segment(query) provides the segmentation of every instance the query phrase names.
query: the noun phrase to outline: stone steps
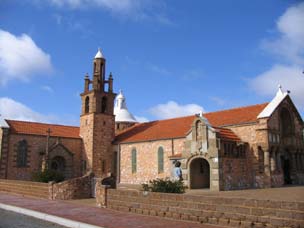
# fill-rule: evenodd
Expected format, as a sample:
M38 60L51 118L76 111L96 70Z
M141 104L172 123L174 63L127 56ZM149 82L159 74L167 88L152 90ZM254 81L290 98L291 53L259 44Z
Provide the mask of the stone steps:
M270 200L262 200L232 197L197 196L193 195L154 193L144 194L138 191L116 190L109 189L107 195L107 206L112 209L148 215L164 217L175 219L188 220L208 224L219 225L229 227L299 227L304 227L304 202L293 202Z

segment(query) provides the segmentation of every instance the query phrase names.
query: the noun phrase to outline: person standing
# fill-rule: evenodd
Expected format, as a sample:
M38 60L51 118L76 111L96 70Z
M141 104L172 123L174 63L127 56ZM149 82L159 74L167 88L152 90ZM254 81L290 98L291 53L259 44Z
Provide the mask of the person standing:
M174 170L173 174L174 172L174 180L178 181L182 181L183 180L182 175L182 171L180 165L181 167L181 164L178 160L175 164Z

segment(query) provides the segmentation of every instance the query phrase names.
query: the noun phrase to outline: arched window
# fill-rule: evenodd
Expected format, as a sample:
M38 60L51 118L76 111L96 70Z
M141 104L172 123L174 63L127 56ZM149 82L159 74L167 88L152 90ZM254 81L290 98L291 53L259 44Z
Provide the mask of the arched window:
M88 113L89 111L89 104L90 100L88 96L87 96L85 100L85 113Z
M282 136L286 136L293 135L293 125L291 116L289 110L285 108L283 108L280 113L280 128Z
M102 99L101 108L101 112L104 113L106 112L107 104L107 97L103 97Z
M23 140L18 142L17 151L17 166L20 167L26 167L27 163L27 157L28 145L26 140Z
M136 173L137 171L137 152L135 148L133 148L131 154L131 163L132 173Z
M195 125L196 129L196 140L197 142L200 138L202 134L202 130L201 123L200 121L197 121Z
M158 150L158 173L163 173L164 171L164 152L163 147L159 147Z

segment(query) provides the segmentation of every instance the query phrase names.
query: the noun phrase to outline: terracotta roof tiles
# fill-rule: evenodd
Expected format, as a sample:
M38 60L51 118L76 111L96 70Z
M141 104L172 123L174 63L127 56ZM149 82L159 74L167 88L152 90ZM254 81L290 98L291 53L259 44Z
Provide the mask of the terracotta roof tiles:
M10 128L11 133L16 134L40 135L42 135L47 136L47 130L50 129L51 131L50 135L53 136L57 137L76 138L80 138L79 133L79 127L71 126L58 125L54 124L49 124L33 122L24 121L10 120L6 120Z
M262 110L269 104L267 103L263 103L265 104L261 104L243 107L236 108L225 110L203 114L208 120L211 125L220 127L221 126L237 125L241 124L250 123L257 121L257 117Z
M133 142L142 141L157 140L171 138L178 138L185 137L186 133L190 130L190 127L195 117L194 115L192 116L182 117L178 118L162 120L149 122L145 123L137 124L130 128L118 134L115 141L120 142Z
M130 128L120 133L116 137L116 142L124 143L145 141L185 137L187 133L190 129L193 122L196 117L195 114L191 116L181 117L177 118L155 121L150 122L146 123L137 124ZM203 114L207 119L211 125L217 129L220 137L225 140L240 141L239 137L229 129L223 127L223 126L236 125L255 122L259 113L265 108L268 103L231 109Z

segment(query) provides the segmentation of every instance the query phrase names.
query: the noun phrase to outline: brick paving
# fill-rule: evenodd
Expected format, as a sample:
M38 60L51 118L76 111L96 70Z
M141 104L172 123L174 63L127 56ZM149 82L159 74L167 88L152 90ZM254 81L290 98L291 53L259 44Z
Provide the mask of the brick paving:
M64 201L55 201L25 197L3 193L0 192L0 203L24 208L61 217L72 220L90 224L107 228L140 228L144 227L155 228L161 228L165 227L168 228L172 227L177 228L220 228L220 226L205 225L197 223L183 221L179 221L156 217L140 215L115 211L109 209L99 208L82 204L71 203Z

